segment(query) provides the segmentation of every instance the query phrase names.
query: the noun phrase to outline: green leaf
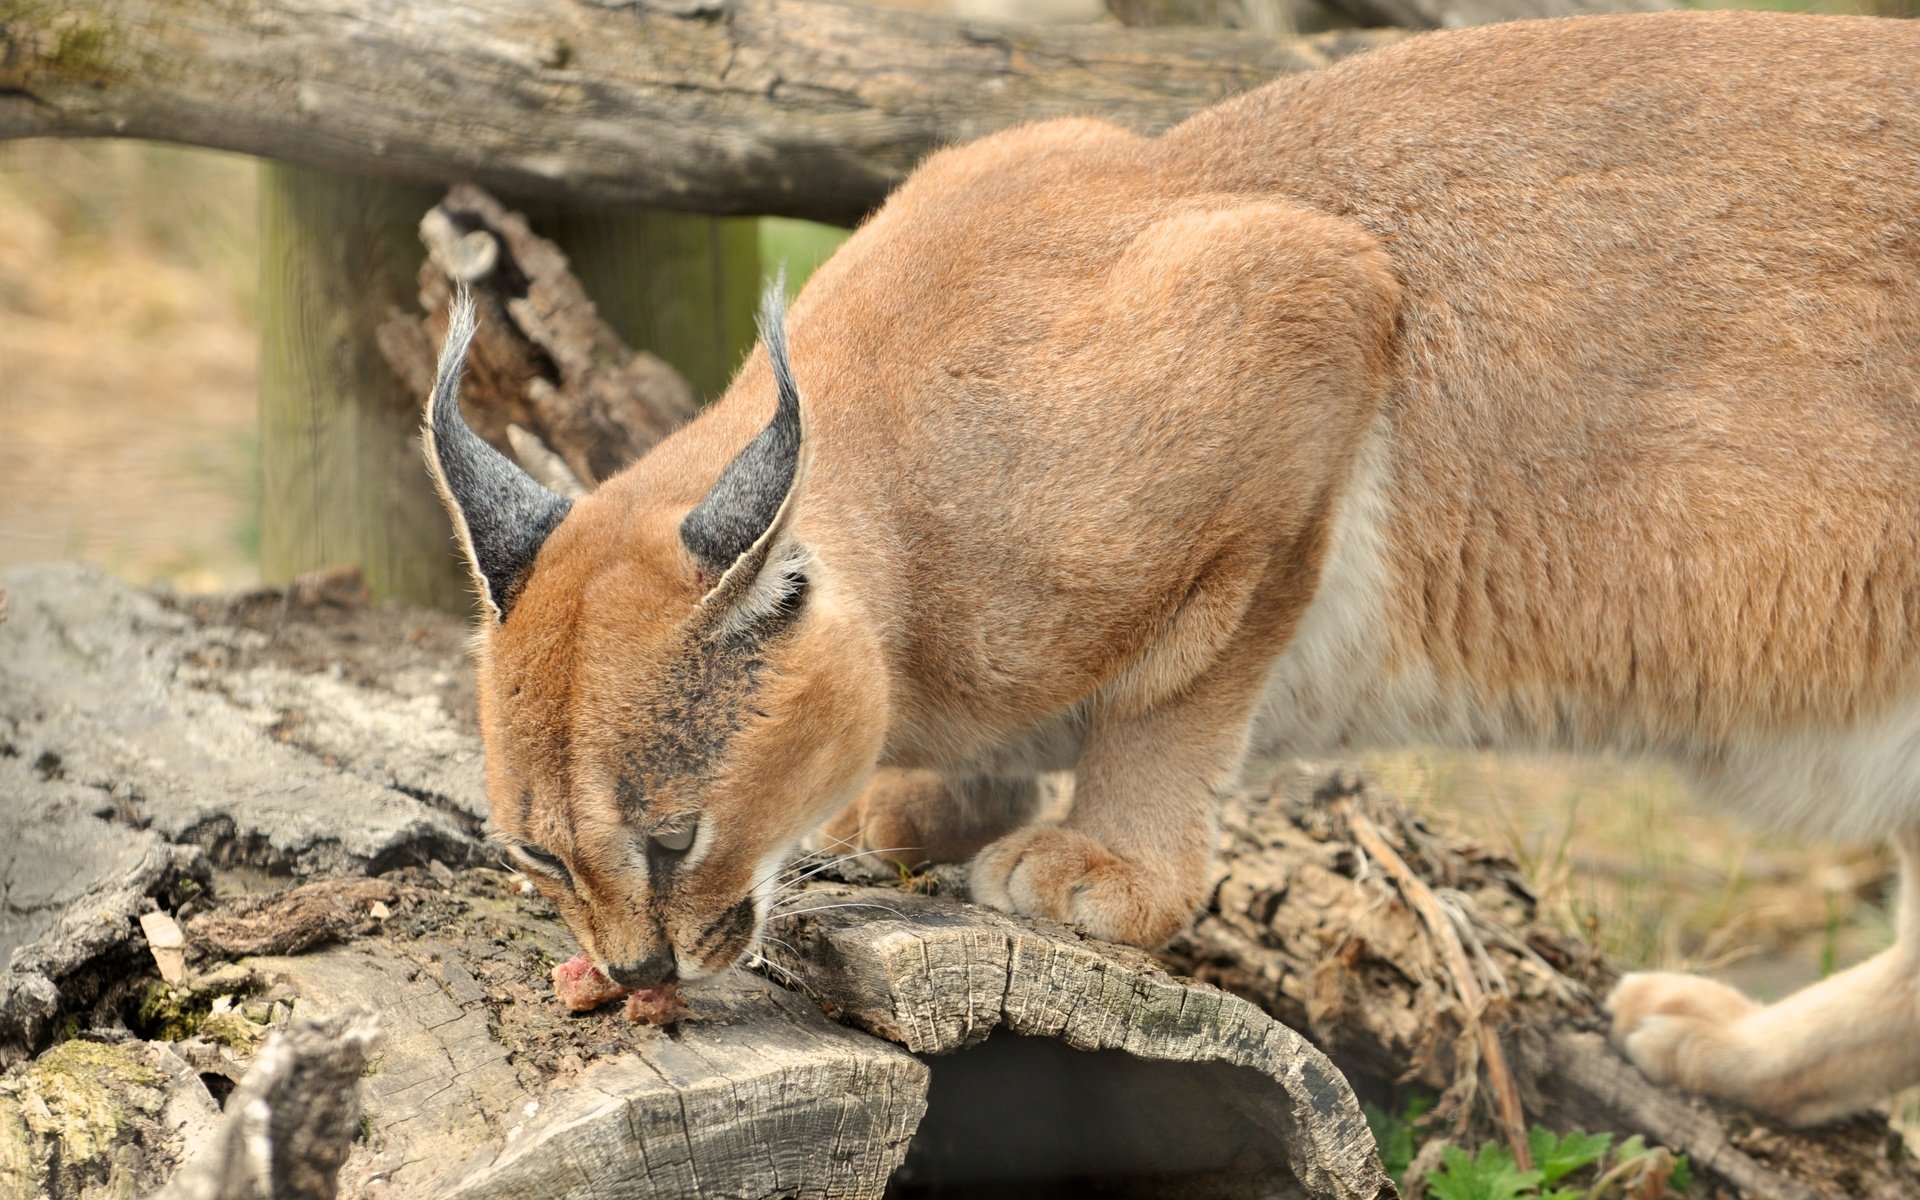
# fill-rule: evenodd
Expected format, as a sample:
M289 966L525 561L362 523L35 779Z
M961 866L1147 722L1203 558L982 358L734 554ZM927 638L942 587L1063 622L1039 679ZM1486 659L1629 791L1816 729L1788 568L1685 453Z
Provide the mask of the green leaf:
M1417 1150L1412 1122L1391 1113L1367 1101L1362 1108L1387 1173L1398 1189L1405 1191L1405 1174Z
M1405 1174L1417 1152L1419 1140L1418 1118L1431 1109L1435 1102L1433 1098L1412 1092L1406 1097L1402 1114L1397 1115L1370 1103L1363 1103L1363 1112L1378 1147L1387 1173L1399 1189L1405 1190Z
M1636 1134L1629 1137L1622 1142L1615 1156L1616 1162L1623 1162L1635 1158L1643 1156L1647 1151L1644 1139L1641 1135Z
M1544 1177L1540 1170L1520 1171L1511 1152L1499 1143L1487 1143L1473 1159L1456 1147L1448 1146L1442 1151L1443 1167L1427 1178L1427 1193L1439 1200L1519 1200L1536 1189Z
M1572 1172L1599 1161L1612 1143L1613 1135L1606 1133L1588 1135L1577 1130L1558 1138L1549 1130L1536 1126L1529 1131L1529 1142L1536 1166L1542 1171L1545 1183L1552 1184Z
M1686 1154L1676 1156L1669 1180L1671 1187L1677 1192L1684 1194L1691 1188L1692 1178L1690 1160Z

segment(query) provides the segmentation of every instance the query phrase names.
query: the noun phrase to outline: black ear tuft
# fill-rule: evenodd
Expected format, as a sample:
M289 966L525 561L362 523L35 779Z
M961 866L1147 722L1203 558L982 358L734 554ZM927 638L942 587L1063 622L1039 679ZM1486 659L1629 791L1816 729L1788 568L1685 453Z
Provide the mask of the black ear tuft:
M771 362L776 384L777 406L772 420L723 470L707 497L683 520L679 530L683 542L702 567L718 578L755 545L772 525L795 481L802 439L798 390L792 374L785 333L785 287L783 273L766 286L757 323Z
M504 621L542 544L570 510L571 502L542 486L468 428L459 409L458 380L476 324L472 298L462 289L455 299L429 403L425 435L429 466L455 525L479 590L500 621Z

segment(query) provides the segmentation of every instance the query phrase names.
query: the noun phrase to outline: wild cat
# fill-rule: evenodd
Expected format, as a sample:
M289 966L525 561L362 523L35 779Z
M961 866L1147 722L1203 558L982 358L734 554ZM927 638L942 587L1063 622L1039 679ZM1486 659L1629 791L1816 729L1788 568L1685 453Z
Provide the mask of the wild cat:
M1737 13L1676 13L1519 24L1422 37L1232 99L1155 138L1087 119L1033 124L932 156L809 282L788 315L771 295L757 348L722 401L576 504L545 491L466 430L455 394L472 318L457 312L430 405L429 454L485 601L476 657L494 824L603 970L634 988L721 971L754 945L780 864L823 821L867 846L971 858L977 900L1147 946L1178 932L1204 897L1217 797L1252 758L1404 742L1639 751L1678 761L1706 794L1759 821L1900 846L1902 919L1891 951L1770 1007L1688 975L1630 975L1610 1000L1619 1043L1652 1076L1808 1123L1847 1113L1920 1076L1920 29L1900 22ZM1037 772L1074 771L1073 809L1060 823L1033 823Z

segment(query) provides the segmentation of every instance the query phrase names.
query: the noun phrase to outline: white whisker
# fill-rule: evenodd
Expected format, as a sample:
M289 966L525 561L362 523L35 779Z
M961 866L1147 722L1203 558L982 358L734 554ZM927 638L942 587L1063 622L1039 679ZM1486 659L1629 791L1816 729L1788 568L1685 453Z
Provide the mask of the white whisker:
M793 917L841 909L872 909L899 916L898 910L887 905L867 902L848 901L832 903L797 909L784 909L776 908L769 913L768 921L778 917Z
M756 881L753 886L757 888L769 878L777 878L782 886L797 884L825 871L870 854L902 853L916 847L889 847L832 856L823 861L815 861L812 856L805 856Z

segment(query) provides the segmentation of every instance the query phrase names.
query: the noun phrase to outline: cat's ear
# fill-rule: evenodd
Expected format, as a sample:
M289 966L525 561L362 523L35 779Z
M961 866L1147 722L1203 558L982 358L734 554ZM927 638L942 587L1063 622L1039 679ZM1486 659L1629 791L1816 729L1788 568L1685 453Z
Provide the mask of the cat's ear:
M424 439L429 470L451 517L479 596L496 619L504 623L544 542L570 510L571 501L540 484L472 431L461 415L458 392L459 378L477 322L471 297L462 289L455 299L426 414Z
M805 553L786 533L805 474L807 453L800 393L793 374L786 337L784 277L775 277L764 291L758 322L775 383L775 409L770 421L724 468L706 497L684 518L679 528L680 539L702 574L712 582L699 606L709 623L735 623L795 605L805 588Z

